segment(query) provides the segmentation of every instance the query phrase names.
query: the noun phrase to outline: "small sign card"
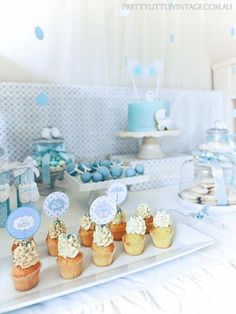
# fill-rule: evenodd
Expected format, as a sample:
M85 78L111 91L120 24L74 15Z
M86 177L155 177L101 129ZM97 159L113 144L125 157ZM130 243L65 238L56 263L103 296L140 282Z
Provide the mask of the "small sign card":
M69 200L68 196L64 193L60 192L54 192L49 195L46 198L44 202L43 208L45 213L50 217L53 218L57 218L61 216L68 210L69 206Z
M40 215L36 209L29 207L20 207L16 209L8 216L6 227L8 232L12 237L17 239L19 240L23 240L31 237L36 233L39 228L41 221Z
M91 205L90 210L90 216L91 218L96 224L101 225L105 225L111 222L113 219L116 213L116 202L112 199L106 196L101 196L96 199L95 199Z
M122 183L117 182L117 183L112 184L108 189L107 192L107 196L111 199L113 199L116 203L118 205L124 202L127 197L127 186Z

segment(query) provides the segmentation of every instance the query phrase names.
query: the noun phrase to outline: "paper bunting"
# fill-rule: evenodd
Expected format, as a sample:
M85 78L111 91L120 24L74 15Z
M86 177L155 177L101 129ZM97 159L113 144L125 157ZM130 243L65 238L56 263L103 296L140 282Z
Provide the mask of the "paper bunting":
M164 66L163 61L159 59L154 61L153 63L148 65L141 65L137 59L129 59L127 63L131 70L133 75L136 76L141 76L145 77L154 76L158 75L162 71Z

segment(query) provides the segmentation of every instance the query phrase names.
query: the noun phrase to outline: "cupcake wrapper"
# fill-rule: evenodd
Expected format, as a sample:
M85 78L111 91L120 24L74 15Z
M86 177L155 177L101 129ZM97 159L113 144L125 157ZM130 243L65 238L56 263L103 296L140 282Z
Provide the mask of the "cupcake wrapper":
M59 271L62 278L67 279L73 279L78 277L82 272L82 264L83 260L81 258L81 261L77 263L69 264L71 265L62 263L61 264L58 260L59 267Z
M40 267L32 273L26 276L22 277L14 277L13 275L13 279L14 285L16 290L21 291L25 291L29 290L33 288L38 284L39 280L39 275L41 266L41 262L40 265Z
M134 256L142 254L144 250L145 246L145 239L142 240L144 241L136 241L132 243L127 244L125 240L125 235L124 237L123 235L122 240L124 244L124 247L127 254L130 255Z
M114 254L116 249L114 247L114 251L112 252L103 252L105 253L99 252L94 252L96 251L92 250L93 255L93 259L96 266L104 267L105 266L111 265L113 261Z
M150 234L151 234L154 246L158 248L169 248L171 246L173 238L174 233L172 230L172 233L168 235L162 236L159 235L154 233L151 230Z
M48 244L47 242L48 253L50 256L54 256L54 257L58 256L58 246L55 244Z
M153 223L152 222L150 223L146 223L145 221L146 229L145 233L148 234L150 233L150 231L153 227Z
M90 247L92 246L93 238L93 232L85 234L82 235L80 232L80 234L81 244L86 247Z
M123 235L127 232L125 230L123 231L118 231L120 232L114 231L112 232L113 238L115 241L122 241L122 239Z

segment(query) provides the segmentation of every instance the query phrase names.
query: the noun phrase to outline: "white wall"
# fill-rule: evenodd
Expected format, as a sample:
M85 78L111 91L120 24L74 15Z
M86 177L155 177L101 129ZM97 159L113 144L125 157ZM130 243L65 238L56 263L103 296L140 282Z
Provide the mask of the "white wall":
M142 63L149 63L158 58L162 58L165 63L165 70L163 74L161 86L172 88L190 88L207 89L211 87L210 66L212 62L218 61L226 56L236 54L236 38L232 44L232 36L229 36L229 29L233 23L233 11L229 20L229 13L221 13L198 11L177 12L133 11L126 17L120 16L120 5L123 1L115 0L0 0L0 81L37 82L59 82L77 84L112 85L127 85L131 84L125 64L125 57L137 57ZM44 29L45 37L41 42L34 35L34 28L38 24ZM139 85L150 85L154 82L142 80ZM170 34L174 35L174 42L170 42Z

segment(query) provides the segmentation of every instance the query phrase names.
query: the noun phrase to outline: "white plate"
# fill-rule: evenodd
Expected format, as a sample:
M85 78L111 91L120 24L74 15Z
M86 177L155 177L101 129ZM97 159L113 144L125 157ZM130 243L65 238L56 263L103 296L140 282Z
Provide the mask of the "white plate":
M215 206L209 205L209 211L215 214L223 214L229 212L235 212L236 210L236 205L220 206ZM192 210L197 212L201 210L207 204L203 204L195 203L185 200L181 197L178 195L177 199L178 203L188 208L191 208Z
M91 249L82 247L82 251L84 255L84 262L83 260L84 270L80 277L73 280L64 280L59 277L56 259L48 256L45 245L39 246L42 265L39 285L31 290L24 292L17 292L14 288L10 275L12 262L11 256L0 259L1 270L0 292L0 314L5 312L17 309L47 300L110 281L130 274L139 271L164 263L191 253L213 244L215 241L199 232L179 222L174 226L175 234L174 241L171 247L167 249L158 249L153 246L149 235L146 235L146 243L145 250L143 254L135 257L129 256L124 253L122 242L116 242L116 251L114 263L107 267L96 267L93 263L92 258Z

